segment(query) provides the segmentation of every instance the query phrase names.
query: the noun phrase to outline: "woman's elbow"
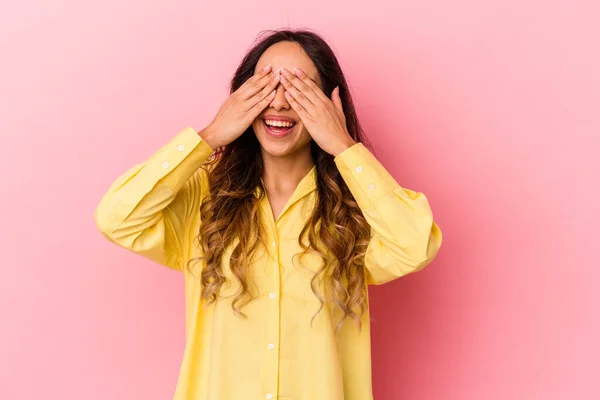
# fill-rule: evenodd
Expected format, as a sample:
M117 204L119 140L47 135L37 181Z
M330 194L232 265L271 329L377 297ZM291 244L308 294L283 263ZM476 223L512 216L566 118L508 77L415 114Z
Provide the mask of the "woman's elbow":
M94 212L93 216L95 224L97 228L103 236L112 241L118 240L117 233L119 229L120 225L116 217L114 212L112 212L112 207L110 203L107 198L103 198L97 206Z
M426 237L420 242L421 244L409 251L405 250L400 252L386 251L384 246L372 255L377 254L377 257L369 256L370 283L377 285L386 283L408 274L416 272L422 269L431 263L436 257L442 244L442 236L441 231L438 225L433 223L428 237Z
M442 232L439 226L434 222L433 222L431 231L430 232L428 240L426 254L426 258L423 262L427 265L435 259L441 247L442 243Z

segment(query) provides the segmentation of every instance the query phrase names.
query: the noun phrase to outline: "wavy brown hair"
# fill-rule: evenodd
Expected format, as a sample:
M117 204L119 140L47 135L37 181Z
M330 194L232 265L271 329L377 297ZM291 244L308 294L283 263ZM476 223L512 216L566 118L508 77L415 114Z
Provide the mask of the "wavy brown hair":
M226 146L218 148L203 168L207 170L209 190L200 207L203 222L196 240L202 248L206 265L201 272L202 299L209 304L216 301L226 278L221 264L225 249L237 239L237 243L230 256L230 267L241 286L232 303L233 313L246 318L241 309L252 300L249 288L247 267L264 237L259 218L259 204L265 193L261 180L263 165L259 143L251 125L241 136ZM358 205L341 176L334 162L334 158L312 141L310 145L317 175L317 198L314 210L303 229L298 240L303 250L301 256L309 251L315 251L322 259L321 266L311 280L311 289L321 304L312 319L323 309L326 295L317 290L325 278L330 280L333 300L343 313L336 330L347 317L353 320L361 327L361 318L367 307L367 277L364 265L364 257L371 231ZM318 34L307 30L265 30L242 60L230 82L230 93L234 92L248 79L253 76L256 64L263 53L271 46L282 41L298 42L315 65L323 84L323 91L330 98L333 89L338 86L349 133L356 142L364 142L362 132L348 86L334 52Z

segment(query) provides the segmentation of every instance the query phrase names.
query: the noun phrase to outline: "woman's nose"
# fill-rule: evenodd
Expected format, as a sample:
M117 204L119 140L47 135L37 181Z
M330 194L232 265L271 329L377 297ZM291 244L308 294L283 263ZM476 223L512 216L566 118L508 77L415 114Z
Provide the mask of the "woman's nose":
M279 84L276 88L276 94L274 98L270 104L270 107L276 110L286 109L290 109L291 107L286 98L284 92L285 94L285 89L282 84Z

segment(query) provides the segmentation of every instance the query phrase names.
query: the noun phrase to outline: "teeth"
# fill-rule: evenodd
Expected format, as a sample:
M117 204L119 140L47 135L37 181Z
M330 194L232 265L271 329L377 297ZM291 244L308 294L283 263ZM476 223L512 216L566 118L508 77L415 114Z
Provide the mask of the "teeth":
M265 123L270 126L281 127L292 127L294 124L295 123L284 121L266 120L265 119Z

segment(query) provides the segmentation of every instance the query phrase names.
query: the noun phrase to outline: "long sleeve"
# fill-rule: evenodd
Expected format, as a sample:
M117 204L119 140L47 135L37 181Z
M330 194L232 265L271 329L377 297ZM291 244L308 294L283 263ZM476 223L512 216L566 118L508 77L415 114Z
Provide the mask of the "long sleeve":
M206 172L198 167L212 154L213 150L192 128L187 127L144 162L133 167L115 180L101 200L95 211L94 216L97 227L106 238L115 244L139 254L169 268L181 270L183 249L187 244L189 233L189 220L198 210L206 181Z
M434 259L442 243L442 234L438 225L434 222L429 203L424 194L401 187L398 183L368 149L360 141L336 156L334 160L341 175L357 202L371 228L371 236L364 260L369 276L369 284L382 284L423 268Z

